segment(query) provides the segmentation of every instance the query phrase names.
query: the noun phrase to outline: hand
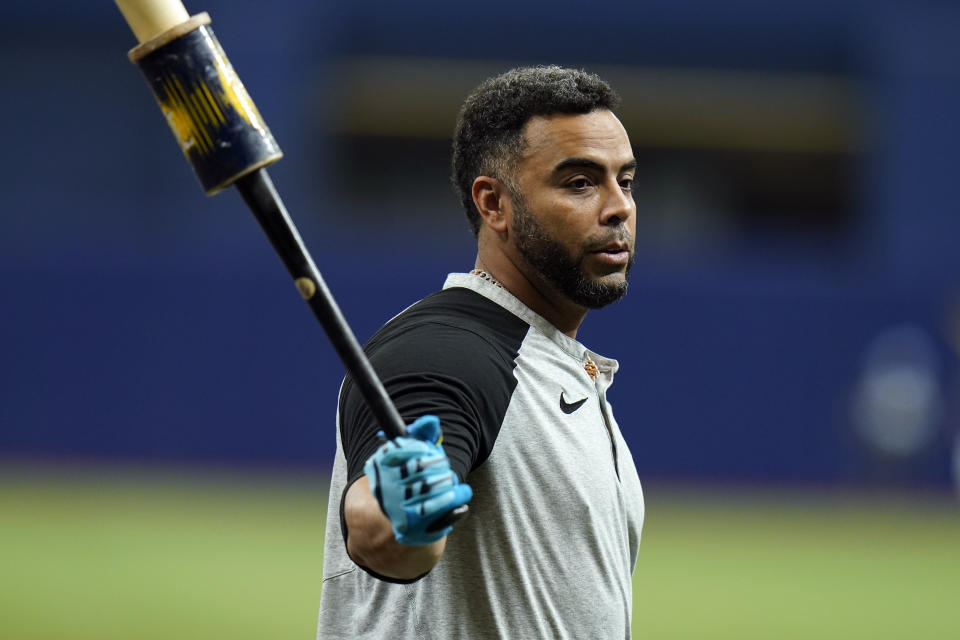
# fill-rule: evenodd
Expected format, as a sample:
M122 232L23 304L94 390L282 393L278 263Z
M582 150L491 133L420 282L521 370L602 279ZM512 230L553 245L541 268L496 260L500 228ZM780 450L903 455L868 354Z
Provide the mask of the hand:
M418 419L408 427L408 435L387 441L365 462L364 469L369 481L371 491L385 514L390 519L396 540L402 544L414 546L428 545L446 536L454 528L450 526L435 532L429 531L430 525L451 510L467 503L472 497L472 489L465 483L460 483L442 447L439 420L436 416L426 415Z

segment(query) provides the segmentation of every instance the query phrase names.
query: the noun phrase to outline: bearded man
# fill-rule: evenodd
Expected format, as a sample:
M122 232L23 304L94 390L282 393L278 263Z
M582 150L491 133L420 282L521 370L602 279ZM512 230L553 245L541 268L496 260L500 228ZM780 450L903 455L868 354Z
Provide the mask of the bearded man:
M407 437L386 441L349 376L341 388L337 418L337 450L330 488L318 638L595 639L631 638L632 576L645 512L638 472L605 396L619 365L579 344L575 336L589 309L605 306L624 296L633 256L636 213L631 191L636 165L627 133L614 112L619 101L611 88L595 75L555 66L515 69L484 82L464 101L455 130L452 177L478 244L473 271L448 276L443 289L408 308L378 331L364 348L404 420L411 423ZM451 526L449 512L469 502L470 517Z

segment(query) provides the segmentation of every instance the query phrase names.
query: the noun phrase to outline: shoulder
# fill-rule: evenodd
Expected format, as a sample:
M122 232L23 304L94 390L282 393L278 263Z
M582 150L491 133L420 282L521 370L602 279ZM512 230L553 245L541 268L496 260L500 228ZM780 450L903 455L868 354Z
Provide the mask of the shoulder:
M413 305L389 322L363 347L374 369L405 422L426 414L437 415L444 429L444 446L455 470L462 479L489 454L516 385L514 371L520 348L530 328L526 322L481 295L467 289L446 289ZM375 421L352 377L348 374L341 389L339 405L341 439L347 458L350 478L361 472L363 462L377 445Z
M372 362L390 367L423 366L432 371L445 371L452 366L461 367L464 362L472 362L474 367L482 367L482 363L507 362L512 363L529 329L528 324L504 308L473 291L461 288L450 288L433 294L413 305L391 320L373 336L364 348Z

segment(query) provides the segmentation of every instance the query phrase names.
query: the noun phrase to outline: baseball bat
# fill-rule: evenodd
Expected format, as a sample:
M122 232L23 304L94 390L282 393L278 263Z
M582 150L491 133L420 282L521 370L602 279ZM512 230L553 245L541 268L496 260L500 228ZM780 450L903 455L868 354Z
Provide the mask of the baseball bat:
M184 153L208 196L235 185L289 272L297 288L317 318L379 424L389 439L406 435L405 425L344 317L308 251L265 168L282 157L281 151L209 27L210 19L206 12L190 17L180 0L115 0L140 44L129 52L130 59L140 67ZM467 505L452 510L431 525L430 531L439 531L466 515Z

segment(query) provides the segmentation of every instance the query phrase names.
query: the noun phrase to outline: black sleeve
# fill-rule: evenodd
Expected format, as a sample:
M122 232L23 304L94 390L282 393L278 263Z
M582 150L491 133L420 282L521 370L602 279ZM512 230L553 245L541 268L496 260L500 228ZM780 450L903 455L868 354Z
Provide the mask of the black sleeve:
M368 356L406 425L425 414L435 414L440 420L443 436L443 445L454 470L462 480L489 455L517 380L513 376L515 349L505 349L494 340L469 329L431 321L391 332L387 339L371 341L367 348ZM339 404L341 440L348 467L348 484L362 475L364 463L380 443L376 435L379 427L349 375L345 380Z

